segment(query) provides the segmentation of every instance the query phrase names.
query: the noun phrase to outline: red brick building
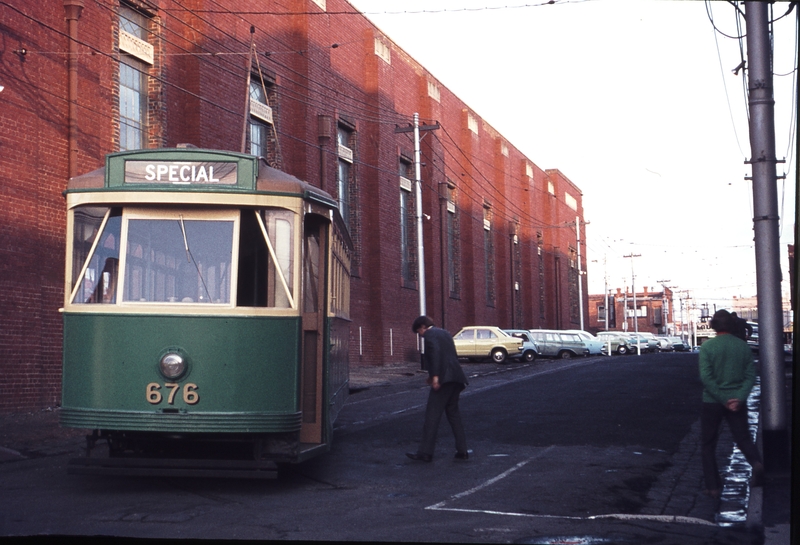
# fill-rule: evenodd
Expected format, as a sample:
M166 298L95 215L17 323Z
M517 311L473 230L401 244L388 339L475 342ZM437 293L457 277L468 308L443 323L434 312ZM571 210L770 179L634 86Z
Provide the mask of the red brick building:
M591 294L588 298L589 312L586 330L594 334L604 330L626 331L631 332L637 330L643 332L649 332L658 335L675 335L674 326L673 291L668 287L664 287L663 291L657 292L650 291L646 286L641 293L637 291L634 305L634 294L626 288L624 292L621 288L616 288L616 292L610 292L607 301L604 294ZM608 307L608 327L606 327L606 303ZM636 315L637 323L633 322Z
M425 134L421 144L424 263L427 313L452 332L467 324L494 324L505 327L579 327L578 254L585 270L585 247L577 252L575 224L583 225L582 194L560 170L542 170L344 0L235 0L56 0L48 2L9 0L0 7L3 42L0 57L0 287L0 413L58 405L60 393L61 339L65 215L62 194L69 177L102 167L105 154L123 149L171 147L184 143L206 148L248 152L265 156L271 164L324 189L338 199L355 244L352 302L352 365L375 365L417 357L410 324L420 310L415 207L413 138L405 130L418 112Z

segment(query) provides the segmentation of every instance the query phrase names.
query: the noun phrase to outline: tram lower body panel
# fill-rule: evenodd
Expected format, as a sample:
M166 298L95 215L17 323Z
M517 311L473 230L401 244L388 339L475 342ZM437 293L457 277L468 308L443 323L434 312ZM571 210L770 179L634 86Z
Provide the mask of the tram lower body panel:
M199 457L218 455L241 459L275 459L279 461L296 461L303 456L298 440L303 418L299 403L300 379L300 319L295 317L185 316L163 316L120 314L65 313L61 426L96 430L88 443L107 439L111 456L162 456L169 458L184 456ZM179 354L186 368L173 378L164 374L161 362L167 354Z

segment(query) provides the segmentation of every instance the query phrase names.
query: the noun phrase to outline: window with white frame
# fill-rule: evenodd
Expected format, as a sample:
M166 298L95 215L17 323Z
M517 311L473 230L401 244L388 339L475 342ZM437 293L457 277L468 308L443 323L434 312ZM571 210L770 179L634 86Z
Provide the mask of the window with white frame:
M337 127L337 149L338 153L337 168L337 197L341 215L346 225L352 229L351 224L351 205L350 207L352 175L353 157L352 141L354 132L349 127L339 124Z
M269 154L269 134L273 121L272 112L266 92L266 87L259 76L254 76L250 82L250 154L267 158Z
M493 237L492 230L492 211L489 204L485 204L483 211L484 245L485 255L485 284L487 305L493 307L495 304L495 283L494 274L495 270L494 257Z
M450 297L457 299L460 295L460 220L456 204L457 190L455 186L448 182L447 189L447 200L446 205L447 215L447 260L448 278Z
M148 110L148 71L153 62L153 47L147 42L148 30L148 18L141 13L122 4L119 13L119 40L120 52L119 75L119 143L121 151L147 148Z
M401 275L403 286L412 287L415 279L413 242L414 238L414 206L412 177L414 177L411 162L403 157L399 158L400 204L400 223L401 245Z

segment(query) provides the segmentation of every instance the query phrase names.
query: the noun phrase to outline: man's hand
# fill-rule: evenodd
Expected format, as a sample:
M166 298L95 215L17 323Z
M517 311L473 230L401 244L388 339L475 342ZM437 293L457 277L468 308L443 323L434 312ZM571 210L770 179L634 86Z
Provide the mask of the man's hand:
M433 390L437 391L439 390L441 385L440 385L439 381L438 376L433 376L429 381L430 386Z
M738 411L740 407L740 402L737 398L733 398L728 400L726 404L726 408L731 411L734 412Z

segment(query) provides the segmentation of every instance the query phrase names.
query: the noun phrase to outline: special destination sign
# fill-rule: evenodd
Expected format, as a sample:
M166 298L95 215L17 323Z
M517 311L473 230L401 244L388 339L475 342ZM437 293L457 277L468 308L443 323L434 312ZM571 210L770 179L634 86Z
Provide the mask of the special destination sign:
M165 184L188 185L196 184L209 185L237 185L237 162L209 162L126 160L125 165L125 183L136 184Z

